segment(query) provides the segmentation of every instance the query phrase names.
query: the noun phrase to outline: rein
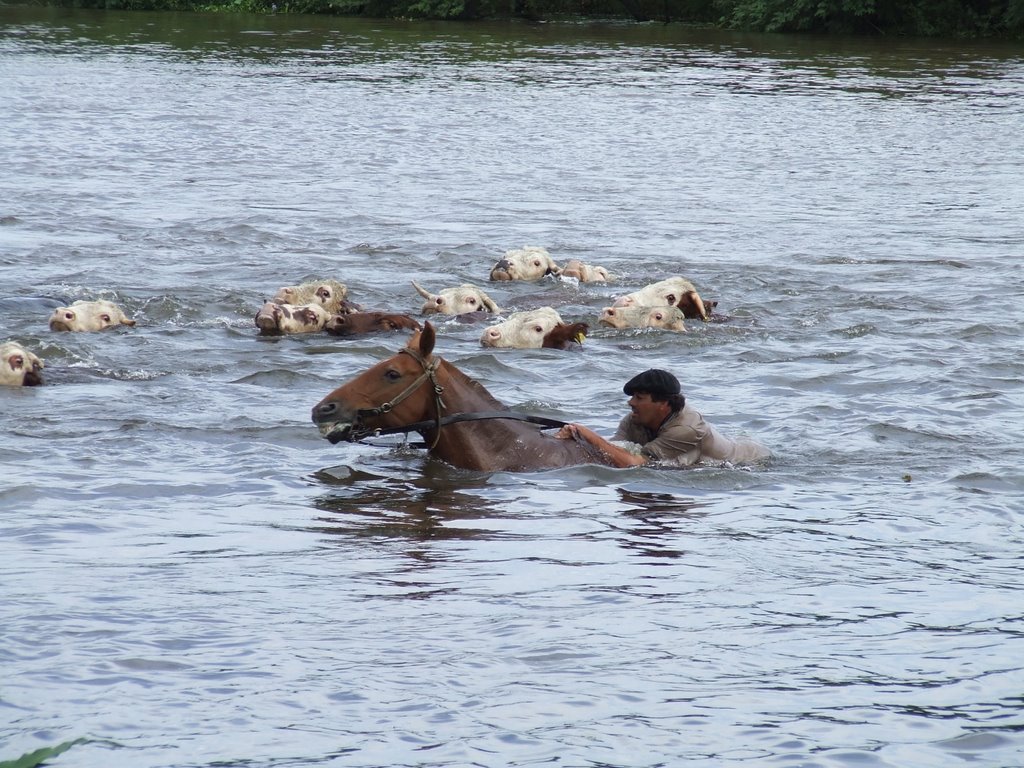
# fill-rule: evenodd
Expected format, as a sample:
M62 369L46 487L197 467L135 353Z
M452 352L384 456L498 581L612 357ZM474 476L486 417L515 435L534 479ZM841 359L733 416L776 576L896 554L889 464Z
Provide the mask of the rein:
M358 409L357 418L365 416L377 416L388 413L397 405L414 393L428 378L433 387L436 416L434 422L419 422L423 424L436 424L436 433L434 441L430 448L433 449L439 441L442 422L442 411L445 407L441 397L445 389L438 383L435 375L439 364L436 358L429 363L417 352L409 347L405 347L398 351L412 356L423 368L423 373L398 395L393 399L373 408L367 409ZM394 431L403 431L403 427L396 430L368 430L364 428L358 430L352 429L359 439L374 434L381 434Z
M503 419L522 421L540 425L544 428L558 428L566 426L569 422L513 411L491 411L489 412L473 412L459 413L444 417L439 420L427 420L397 427L381 428L370 430L360 430L359 440L369 437L376 437L401 433L407 433L433 427L440 428L449 424L471 421ZM431 447L436 446L437 439Z
M413 393L428 379L433 387L436 418L396 427L368 429L364 427L351 429L355 440L392 434L413 432L433 427L435 431L435 439L428 449L433 449L439 441L442 426L468 421L496 419L512 419L541 425L546 428L553 428L565 426L567 422L511 411L497 411L460 413L442 417L442 412L446 407L442 399L444 388L438 382L435 375L439 365L437 357L429 363L415 350L407 347L399 351L413 357L423 367L423 373L398 395L391 400L373 408L357 410L357 419L367 416L378 416L389 412Z

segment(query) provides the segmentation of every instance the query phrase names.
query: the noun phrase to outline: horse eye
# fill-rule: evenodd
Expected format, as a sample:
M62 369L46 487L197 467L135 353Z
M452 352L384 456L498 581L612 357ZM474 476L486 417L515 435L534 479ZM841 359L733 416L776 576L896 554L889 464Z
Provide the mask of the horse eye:
M390 369L385 372L385 378L391 381L396 381L401 378L402 374L398 371L394 369Z

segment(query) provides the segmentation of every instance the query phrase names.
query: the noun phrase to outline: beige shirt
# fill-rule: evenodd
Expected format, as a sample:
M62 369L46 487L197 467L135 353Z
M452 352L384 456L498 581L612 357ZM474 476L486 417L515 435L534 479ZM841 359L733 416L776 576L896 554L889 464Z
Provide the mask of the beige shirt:
M612 440L636 443L641 446L641 453L649 459L688 467L703 460L729 462L735 464L753 462L769 458L770 452L763 446L751 440L734 440L724 436L706 422L700 413L686 405L682 410L669 416L656 432L636 422L631 413L622 419Z

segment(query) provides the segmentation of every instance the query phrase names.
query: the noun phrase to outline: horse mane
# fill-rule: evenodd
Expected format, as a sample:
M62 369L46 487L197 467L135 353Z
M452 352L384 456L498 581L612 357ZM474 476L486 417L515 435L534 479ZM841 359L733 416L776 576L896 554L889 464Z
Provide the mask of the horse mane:
M461 397L472 397L480 402L471 404L473 408L479 410L510 410L508 406L500 401L480 383L464 373L453 364L434 354L436 338L436 332L434 326L428 321L424 326L413 333L406 345L406 350L418 355L424 360L432 355L439 366L456 385Z
M486 389L484 385L469 376L443 358L437 358L446 375L465 391L463 394L470 394L482 401L481 410L510 410L509 406L500 401Z

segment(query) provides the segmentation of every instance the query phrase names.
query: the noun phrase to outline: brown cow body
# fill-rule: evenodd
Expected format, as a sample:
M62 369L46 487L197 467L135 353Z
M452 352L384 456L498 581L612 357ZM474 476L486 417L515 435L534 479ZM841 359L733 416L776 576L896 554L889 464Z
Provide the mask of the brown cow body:
M584 322L566 323L562 322L545 335L542 347L564 350L579 348L582 344L589 330L589 325Z
M331 317L325 326L325 330L330 334L344 337L361 335L369 333L408 329L415 330L421 327L420 323L409 315L376 311L337 314Z

